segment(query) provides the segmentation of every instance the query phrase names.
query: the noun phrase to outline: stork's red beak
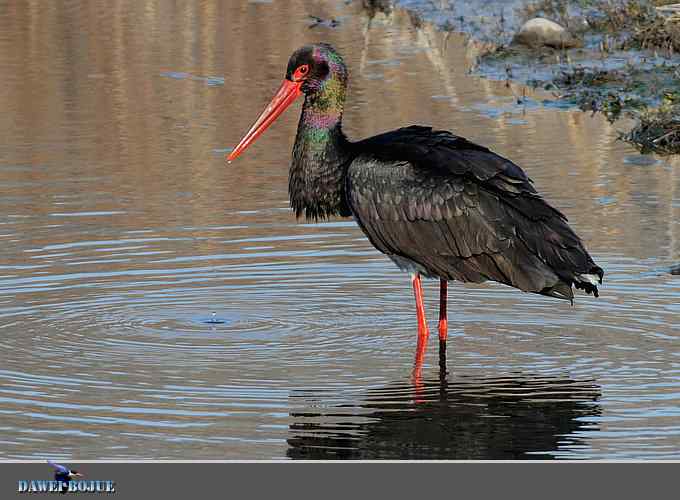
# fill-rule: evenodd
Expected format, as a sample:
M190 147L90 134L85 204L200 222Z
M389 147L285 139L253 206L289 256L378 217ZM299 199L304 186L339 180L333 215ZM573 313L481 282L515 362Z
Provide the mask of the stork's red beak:
M280 87L270 102L247 133L228 156L226 161L231 161L236 158L266 130L301 93L302 80L296 83L285 78Z

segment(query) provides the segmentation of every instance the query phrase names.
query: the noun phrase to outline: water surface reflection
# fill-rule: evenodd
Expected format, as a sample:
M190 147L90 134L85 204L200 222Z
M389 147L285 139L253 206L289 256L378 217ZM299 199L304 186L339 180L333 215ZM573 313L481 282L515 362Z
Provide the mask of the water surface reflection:
M364 401L358 404L339 404L319 411L314 409L315 402L323 405L324 393L316 395L301 391L292 396L304 401L310 410L292 413L293 420L287 456L294 459L544 459L570 456L570 450L587 448L587 434L598 427L584 420L602 414L598 402L602 390L593 381L525 374L476 379L468 376L443 375L438 379L425 380L420 386L397 383L367 391Z

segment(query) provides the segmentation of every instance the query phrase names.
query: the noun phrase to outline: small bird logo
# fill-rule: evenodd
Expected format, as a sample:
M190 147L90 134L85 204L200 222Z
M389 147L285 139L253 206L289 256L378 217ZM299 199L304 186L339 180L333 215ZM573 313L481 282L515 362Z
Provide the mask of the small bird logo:
M55 473L54 477L55 481L59 481L61 484L61 493L64 494L68 491L68 482L78 477L82 477L82 474L75 470L69 468L63 465L48 460L47 463L55 469Z

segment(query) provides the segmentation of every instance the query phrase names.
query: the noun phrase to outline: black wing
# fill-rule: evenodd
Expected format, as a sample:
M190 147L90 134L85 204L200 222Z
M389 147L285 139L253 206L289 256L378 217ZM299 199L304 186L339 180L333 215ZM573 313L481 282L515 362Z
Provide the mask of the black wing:
M594 264L578 237L568 225L565 217L542 199L520 167L485 148L444 131L434 131L430 128L414 126L387 133L356 143L357 156L349 166L346 181L347 200L356 220L374 246L397 262L411 262L431 276L470 282L493 280L524 290L571 300L573 296L572 285L597 295L597 282L601 282L603 270Z

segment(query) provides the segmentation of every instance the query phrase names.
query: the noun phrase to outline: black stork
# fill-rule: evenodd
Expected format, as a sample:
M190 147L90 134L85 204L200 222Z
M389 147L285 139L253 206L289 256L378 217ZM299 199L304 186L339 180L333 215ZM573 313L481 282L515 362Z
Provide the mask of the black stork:
M424 308L421 276L440 279L440 310L438 330L441 348L445 351L447 331L447 285L452 280L479 283L490 280L531 292L574 302L573 286L598 297L597 285L602 283L603 270L595 264L563 214L545 201L519 166L484 147L448 132L421 126L409 126L355 142L349 141L341 129L348 77L347 68L338 52L330 45L322 43L305 46L295 51L290 58L283 82L274 97L226 160L232 161L257 139L297 97L304 94L304 103L297 131L289 177L289 198L296 216L314 220L324 219L330 216L353 217L373 245L402 269L411 273L416 303L418 330L416 363L422 362L428 331Z

